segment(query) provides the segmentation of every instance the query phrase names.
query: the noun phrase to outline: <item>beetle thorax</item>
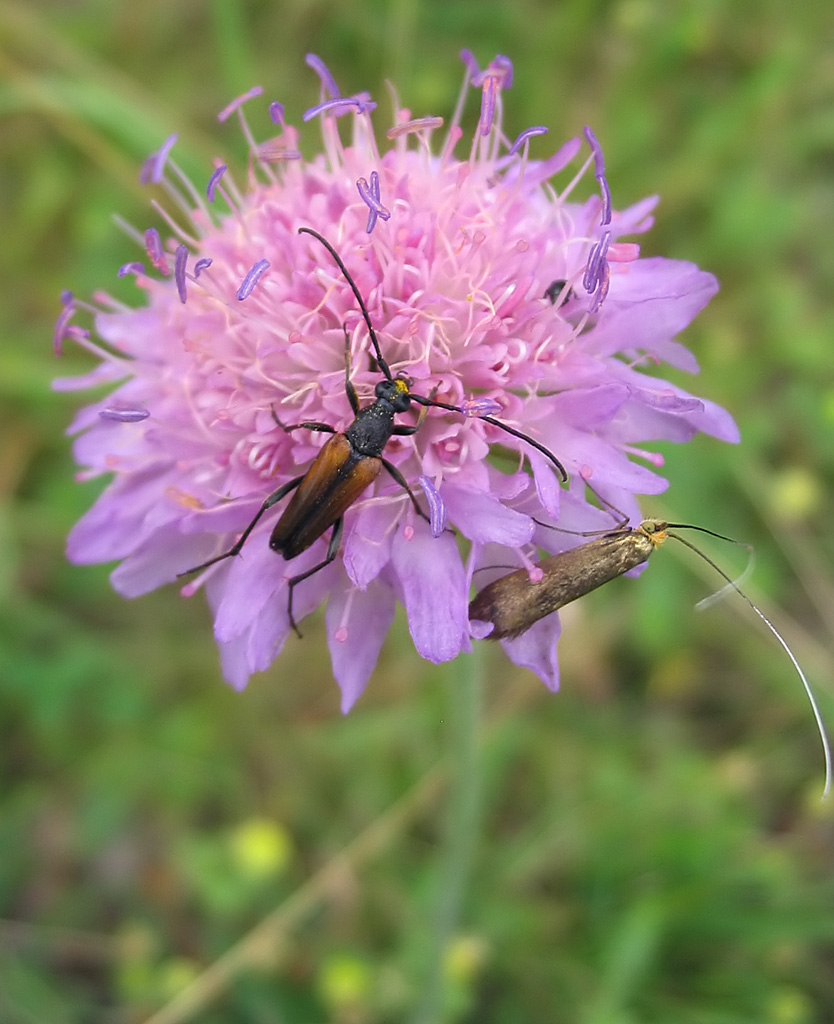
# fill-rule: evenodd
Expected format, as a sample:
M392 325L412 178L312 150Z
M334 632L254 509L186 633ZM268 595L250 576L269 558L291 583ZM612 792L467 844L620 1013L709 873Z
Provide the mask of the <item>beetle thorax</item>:
M398 377L392 380L384 379L378 382L375 388L375 394L377 401L389 404L393 413L407 412L411 404L408 381L404 378Z
M375 402L361 409L345 433L355 452L360 455L368 457L380 457L394 429L394 414L400 410L395 408L392 401L378 394L381 385L377 385L377 398ZM390 387L390 383L386 381L384 384Z

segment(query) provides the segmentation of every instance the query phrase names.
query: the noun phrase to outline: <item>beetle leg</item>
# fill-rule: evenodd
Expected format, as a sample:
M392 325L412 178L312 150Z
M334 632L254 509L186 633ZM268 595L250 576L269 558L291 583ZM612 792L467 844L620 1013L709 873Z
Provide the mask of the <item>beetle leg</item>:
M299 476L281 487L267 497L236 543L228 550L198 565L177 574L178 578L204 569L226 558L233 557L238 554L263 514L276 504L291 491L299 486L305 476Z
M341 516L334 524L325 559L308 570L289 579L288 584L288 598L287 609L289 621L291 626L299 638L303 637L293 615L293 594L295 586L324 568L335 560L342 537L344 520Z
M332 426L315 421L307 421L289 425L279 424L287 433L299 429L305 429L313 431L324 432L334 434L338 432Z
M272 416L276 424L283 430L288 433L297 429L305 429L322 432L333 433L337 432L332 426L316 421L306 421L289 425L284 424L278 417L273 406L271 408Z
M384 467L396 482L408 493L417 514L426 521L430 522L429 518L423 511L409 485L398 469L385 458L380 458Z
M350 353L350 338L348 333L347 326L343 323L343 327L345 338L345 390L353 412L356 417L360 411L360 405L356 391L350 379L351 362Z
M351 361L350 356L350 339L346 325L343 325L345 340L345 388L354 416L358 415L360 411L360 405L356 391L350 380ZM296 429L302 428L315 431L331 433L337 432L332 426L315 421L306 421L286 426L278 417L273 406L272 411L273 420L286 432L290 432Z
M381 458L382 464L395 481L406 490L418 515L426 521L430 522L429 518L423 511L410 487L398 469L385 459ZM410 426L406 425L396 425L391 433L398 436L411 436L419 430L428 412L428 407L421 406L416 424ZM431 393L432 397L436 392L436 386Z
M403 425L396 425L393 429L392 434L399 436L410 436L416 433L422 425L428 413L428 406L421 406L417 422L413 426ZM437 386L430 392L430 397L434 396L438 390Z

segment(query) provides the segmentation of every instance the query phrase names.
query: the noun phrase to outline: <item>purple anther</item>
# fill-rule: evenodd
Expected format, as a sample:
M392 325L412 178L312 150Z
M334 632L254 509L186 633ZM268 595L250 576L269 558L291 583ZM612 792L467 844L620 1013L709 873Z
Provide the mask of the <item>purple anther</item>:
M513 81L513 64L509 57L497 54L495 58L490 65L499 76L500 84L503 89L511 89Z
M606 260L599 269L596 285L596 293L592 302L589 312L593 314L597 312L608 294L610 283L610 272L608 264Z
M310 121L321 114L327 113L339 116L355 111L359 113L370 112L376 108L376 104L370 100L367 92L353 97L339 97L324 101L309 109L304 113L302 118L305 123Z
M140 185L145 186L150 184L152 172L155 160L155 156L151 155L144 160L140 167L138 178Z
M494 117L496 97L498 89L498 81L496 76L488 73L484 76L482 91L480 122L480 134L488 137L492 128Z
M277 101L273 101L269 107L269 115L273 124L283 126L285 125L285 110L283 104Z
M67 335L69 323L75 312L75 307L74 302L71 297L70 300L65 302L61 311L56 321L53 333L53 348L56 355L62 355L62 342ZM62 301L64 295L69 293L62 293Z
M482 88L481 111L479 124L481 136L487 136L492 130L496 100L499 92L502 88L510 88L512 83L513 69L511 61L502 55L498 55L483 72L478 73L472 77L472 85Z
M150 416L149 410L141 407L128 408L127 407L108 406L98 412L101 419L127 423L133 423L142 421Z
M167 276L170 272L163 250L160 236L157 229L151 228L146 231L144 236L145 240L146 251L151 262L155 269L160 273Z
M606 256L612 232L606 231L591 250L585 272L583 276L583 286L588 293L593 293L597 288L603 267L607 265Z
M372 113L377 107L377 103L370 98L370 94L367 92L362 92L351 97L357 102L357 111L359 114Z
M117 272L117 276L120 278L124 278L130 275L145 275L145 270L144 265L138 261L132 261L122 265Z
M421 488L426 498L429 509L430 526L433 537L438 538L446 528L448 520L447 510L442 498L428 477L422 475L417 478Z
M151 157L151 162L149 170L149 182L152 184L160 184L163 178L165 166L169 155L178 138L178 134L172 134L164 143L157 153Z
M308 53L305 58L305 62L310 68L314 70L319 77L324 91L332 98L339 97L340 93L339 89L329 70L321 59L316 54Z
M599 141L590 127L586 126L583 130L584 135L591 149L594 161L594 174L600 188L603 204L601 222L604 226L611 222L612 207L610 191L605 174L605 161Z
M477 418L488 415L493 416L502 413L502 407L495 399L489 398L480 398L478 399L471 399L463 401L460 408L463 415L469 418Z
M211 258L202 258L197 260L194 266L194 276L196 280L199 277L202 272L210 267L213 261Z
M600 251L601 259L607 262L607 257L611 239L611 230L606 230L602 235L600 241Z
M393 140L406 134L415 133L425 130L432 130L442 127L444 123L443 118L438 116L428 116L420 118L406 121L387 130L386 136L389 140Z
M611 223L612 211L612 204L610 190L606 178L603 176L597 178L602 196L603 207L601 217L601 225L607 225Z
M222 123L226 120L246 102L263 94L264 90L261 86L256 86L232 101L218 114L218 121Z
M175 252L175 258L174 275L178 293L181 303L185 304L187 299L186 282L186 272L188 253L188 249L186 245L180 243Z
M256 262L246 275L237 292L237 297L238 301L243 301L251 294L259 280L270 267L270 261L263 259Z
M333 113L340 116L359 106L357 102L349 98L334 98L320 103L309 109L303 114L302 118L305 123L311 121L320 114L325 113Z
M601 147L595 134L589 126L584 126L583 133L591 149L594 160L594 173L597 178L601 177L605 175L605 165L604 158Z
M499 87L510 89L513 81L513 66L509 58L498 54L483 71L475 71L472 78L472 85L480 88L489 77L494 77Z
M66 289L61 292L60 297L60 303L64 306L74 303L74 293L70 290Z
M527 140L532 137L547 135L548 130L545 126L535 126L525 130L520 133L510 148L509 155L513 155L518 152Z
M600 244L599 241L591 248L582 281L583 286L587 293L591 293L594 289L595 278L599 257L599 252Z
M366 231L369 235L373 231L378 217L387 221L390 217L390 213L380 200L380 179L377 171L371 171L370 186L364 177L360 177L357 181L357 189L361 198L369 208L369 213Z
M460 50L460 58L466 67L469 80L473 82L479 76L480 72L479 66L472 52L467 49Z
M227 169L227 165L224 164L217 167L211 176L207 185L206 192L207 198L210 203L213 203L215 199L215 194L217 186Z

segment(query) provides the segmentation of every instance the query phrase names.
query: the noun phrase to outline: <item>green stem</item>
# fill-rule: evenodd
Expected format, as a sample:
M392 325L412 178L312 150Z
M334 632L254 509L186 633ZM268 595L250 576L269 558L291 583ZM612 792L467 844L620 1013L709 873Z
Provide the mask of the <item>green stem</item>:
M442 1019L445 986L444 963L451 939L459 926L464 898L474 856L480 805L480 783L478 739L484 657L481 644L475 643L473 654L458 659L447 676L450 688L447 762L449 767L450 791L437 888L437 905L430 964L423 998L414 1017L414 1024L435 1024Z

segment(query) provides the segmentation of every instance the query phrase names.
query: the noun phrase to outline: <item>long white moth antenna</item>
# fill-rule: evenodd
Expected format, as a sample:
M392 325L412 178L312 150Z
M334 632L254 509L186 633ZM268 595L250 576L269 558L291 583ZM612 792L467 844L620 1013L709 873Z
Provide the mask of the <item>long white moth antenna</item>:
M740 544L748 550L748 559L747 564L741 574L733 579L731 583L725 584L712 594L698 601L695 605L695 611L704 611L723 600L734 591L739 592L742 585L752 574L756 565L756 556L754 546L738 542L734 542Z
M747 604L764 623L772 633L787 655L802 683L813 713L822 745L825 764L825 780L823 794L823 800L830 794L832 780L832 757L830 744L816 699L809 682L787 642L766 615L758 607L715 562L689 541L677 534L667 533L672 537L693 551L715 570L726 582ZM669 524L682 529L685 524Z

